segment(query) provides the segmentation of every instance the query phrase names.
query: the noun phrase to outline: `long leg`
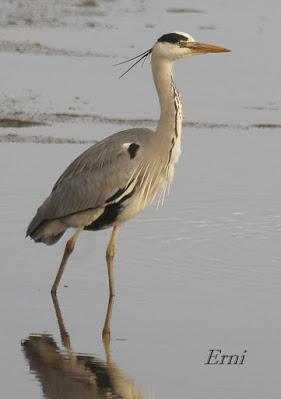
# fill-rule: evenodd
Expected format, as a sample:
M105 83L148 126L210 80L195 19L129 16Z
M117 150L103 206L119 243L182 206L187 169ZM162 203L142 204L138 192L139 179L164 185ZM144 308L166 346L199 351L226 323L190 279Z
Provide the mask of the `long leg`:
M52 294L52 298L55 311L58 324L61 337L62 343L64 346L68 351L68 352L72 352L72 350L70 336L65 326L63 318L58 300L56 295L54 294Z
M76 241L79 235L83 229L83 227L78 227L74 235L67 241L65 249L61 263L54 282L51 291L52 294L56 294L57 289L58 287L65 268L67 262L69 257L73 251L75 246Z
M115 296L114 271L113 268L113 258L114 260L116 242L117 240L120 227L118 226L114 226L113 229L106 253L106 256L108 271L109 289L110 297Z
M104 345L110 344L111 329L111 325L113 306L115 298L114 296L110 296L108 302L106 316L102 333L102 337L103 339Z

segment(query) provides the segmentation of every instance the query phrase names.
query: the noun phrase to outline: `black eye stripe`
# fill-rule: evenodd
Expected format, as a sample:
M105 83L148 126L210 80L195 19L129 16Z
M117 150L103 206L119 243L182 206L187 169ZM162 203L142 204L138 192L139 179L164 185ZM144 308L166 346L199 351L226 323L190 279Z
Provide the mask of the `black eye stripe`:
M170 43L175 44L181 41L188 41L188 38L186 36L176 33L167 33L169 34L165 34L158 39L158 42L166 42Z

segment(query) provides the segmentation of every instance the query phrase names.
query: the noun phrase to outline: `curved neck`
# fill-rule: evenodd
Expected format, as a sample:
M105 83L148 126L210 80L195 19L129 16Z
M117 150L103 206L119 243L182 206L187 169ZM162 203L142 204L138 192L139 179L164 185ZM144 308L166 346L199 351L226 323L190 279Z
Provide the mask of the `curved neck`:
M151 60L153 77L159 99L161 112L160 117L156 131L156 134L161 134L161 136L171 136L178 130L176 134L180 134L182 122L181 102L180 97L173 80L173 63L157 56L152 53L152 56Z

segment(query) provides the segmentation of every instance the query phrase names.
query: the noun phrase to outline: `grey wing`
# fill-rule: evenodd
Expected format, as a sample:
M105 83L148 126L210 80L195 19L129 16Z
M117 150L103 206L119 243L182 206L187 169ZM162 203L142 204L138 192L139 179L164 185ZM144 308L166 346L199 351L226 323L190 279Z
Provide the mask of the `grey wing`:
M153 132L148 129L132 129L119 132L99 142L88 149L72 162L55 184L50 195L39 208L34 218L31 222L27 230L27 235L30 235L43 221L56 219L86 210L105 206L111 202L115 201L129 186L133 185L133 176L141 162L146 147L149 143L152 136Z

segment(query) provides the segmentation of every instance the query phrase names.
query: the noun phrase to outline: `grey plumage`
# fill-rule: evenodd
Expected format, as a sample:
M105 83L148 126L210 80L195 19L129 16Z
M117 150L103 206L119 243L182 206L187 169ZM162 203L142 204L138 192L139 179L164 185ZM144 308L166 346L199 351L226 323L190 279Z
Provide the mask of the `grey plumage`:
M84 215L87 221L93 220L91 214L100 215L106 206L117 201L118 197L110 201L108 201L115 193L126 188L135 170L139 168L144 158L143 154L150 141L153 132L148 129L132 129L116 133L93 145L73 161L60 177L54 186L50 195L38 209L36 214L27 229L27 236L31 236L35 241L44 242L47 244L54 244L68 227L71 219L73 227L77 227L82 222L73 216L77 213L80 218ZM135 143L139 145L139 149L133 159L130 155L128 148L123 146L127 143ZM131 186L131 190L135 187L136 182ZM52 224L52 231L50 234L50 224Z
M155 132L145 129L132 129L116 133L108 137L91 147L82 154L69 166L56 183L50 195L39 208L27 230L27 235L36 241L51 245L58 241L69 226L77 229L74 235L67 243L61 264L51 291L56 292L58 286L68 259L82 230L99 230L104 228L113 227L113 231L107 250L107 260L109 279L110 296L114 295L113 262L117 237L121 224L138 214L142 210L163 190L172 179L174 174L174 165L178 161L181 150L182 110L181 100L173 79L173 64L175 60L196 54L201 54L230 51L224 48L208 44L196 42L190 35L182 32L172 32L161 37L152 48L132 59L137 59L133 66L151 54L151 63L153 76L160 103L161 113L157 128ZM123 75L130 70L131 66Z

